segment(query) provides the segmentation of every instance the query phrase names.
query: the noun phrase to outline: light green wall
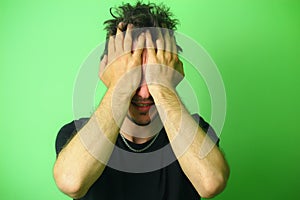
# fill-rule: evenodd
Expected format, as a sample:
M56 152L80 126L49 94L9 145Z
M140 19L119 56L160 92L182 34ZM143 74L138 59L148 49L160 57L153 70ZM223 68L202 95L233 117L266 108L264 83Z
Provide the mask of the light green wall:
M231 176L225 191L215 199L223 200L242 199L299 199L300 157L298 142L300 138L299 123L300 108L299 104L300 46L300 2L295 0L247 0L243 1L233 0L224 1L216 0L189 0L179 1L165 0L182 23L178 30L194 39L208 51L218 66L223 78L227 94L227 117L221 137L221 146L231 167ZM65 0L61 1L5 0L0 2L0 110L1 114L0 177L0 198L7 200L58 200L69 199L59 192L54 183L51 170L55 159L54 143L57 132L62 125L73 119L72 100L73 85L78 69L91 50L104 40L104 35L102 22L109 17L108 10L110 6L117 5L122 1L77 1ZM209 116L209 109L202 114Z

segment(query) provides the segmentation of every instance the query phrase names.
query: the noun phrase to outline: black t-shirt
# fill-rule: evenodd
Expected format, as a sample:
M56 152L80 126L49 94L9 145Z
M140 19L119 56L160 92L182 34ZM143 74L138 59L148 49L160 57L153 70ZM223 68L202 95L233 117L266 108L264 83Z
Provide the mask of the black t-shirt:
M162 129L157 138L151 146L142 153L135 153L130 150L119 135L116 141L116 146L119 148L115 148L111 156L108 164L105 168L99 179L92 185L86 195L80 199L85 200L199 200L200 196L182 170L169 144L168 138L164 129ZM56 141L56 151L57 155L77 131L87 122L88 118L82 118L84 119L77 120L63 126L59 132ZM135 154L142 154L145 162L148 161L146 168L145 169L149 172L135 173L129 170L130 166L129 160L134 158ZM218 144L219 140L215 133L203 119L197 115L193 115L194 119L198 122L201 128L208 133L211 139ZM136 149L142 149L148 145L152 140L142 144L136 144L127 140L130 146ZM154 164L152 170L149 171L149 160L154 159L156 164L160 162L162 167L156 169ZM143 167L143 159L141 159L142 161L138 163L139 167ZM128 152L132 152L131 154L133 157L128 158ZM150 152L160 152L154 156ZM122 170L121 170L116 166L121 166ZM125 167L129 164L129 168Z

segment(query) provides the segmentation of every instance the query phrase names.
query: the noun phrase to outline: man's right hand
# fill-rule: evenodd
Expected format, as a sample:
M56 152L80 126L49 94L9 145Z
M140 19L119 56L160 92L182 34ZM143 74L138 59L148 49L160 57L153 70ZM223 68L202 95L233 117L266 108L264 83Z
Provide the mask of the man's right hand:
M133 40L132 35L133 25L128 23L126 34L121 31L123 24L121 21L117 29L117 34L114 36L110 36L108 43L108 54L104 56L100 64L99 77L108 88L114 88L118 84L124 89L129 91L134 91L139 86L141 79L141 67L142 61L141 56L145 43L145 38L144 33L140 34L137 40L135 47L133 52ZM121 80L123 82L118 83Z

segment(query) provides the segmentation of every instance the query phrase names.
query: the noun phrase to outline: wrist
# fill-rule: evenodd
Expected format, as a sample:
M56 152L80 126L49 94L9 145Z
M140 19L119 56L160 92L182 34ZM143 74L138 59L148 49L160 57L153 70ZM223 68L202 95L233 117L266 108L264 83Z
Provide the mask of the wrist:
M177 106L180 104L180 100L178 95L177 94L175 89L173 88L160 85L149 85L148 88L150 93L154 100L156 105L160 105L164 107L166 106L169 107L170 105Z
M177 94L175 88L159 84L150 84L152 85L148 85L148 86L149 91L154 98L156 96L160 98L167 96L173 95L177 96Z

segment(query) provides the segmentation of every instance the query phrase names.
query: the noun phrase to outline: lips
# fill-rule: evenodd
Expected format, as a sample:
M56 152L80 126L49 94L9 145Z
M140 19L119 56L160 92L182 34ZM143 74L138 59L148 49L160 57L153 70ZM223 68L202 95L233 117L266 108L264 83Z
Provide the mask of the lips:
M134 103L134 105L141 107L149 106L153 104L149 104L139 103Z
M136 101L132 100L131 102L137 110L144 112L145 112L149 111L151 107L154 103L153 101Z
M141 107L150 106L154 104L153 102L138 102L132 101L131 103L135 105L136 106Z

